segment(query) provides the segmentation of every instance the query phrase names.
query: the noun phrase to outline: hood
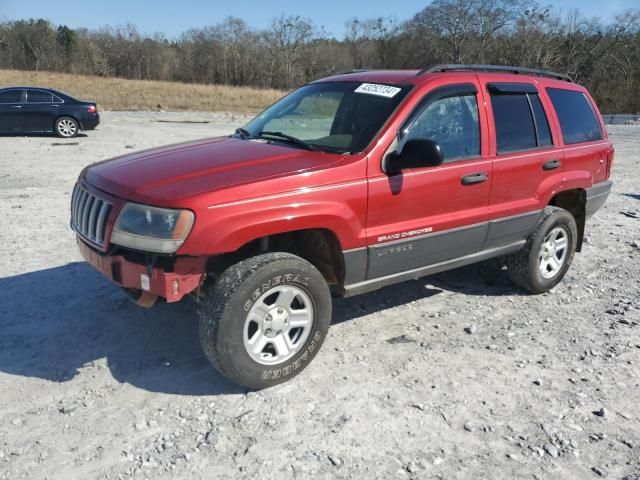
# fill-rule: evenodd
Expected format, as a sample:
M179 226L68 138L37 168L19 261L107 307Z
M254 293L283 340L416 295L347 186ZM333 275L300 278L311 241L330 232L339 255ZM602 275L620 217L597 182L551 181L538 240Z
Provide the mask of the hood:
M113 195L129 200L161 206L171 206L181 199L233 186L306 171L321 168L340 159L340 155L310 151L256 141L225 137L188 142L134 153L92 165L86 170L84 178L91 185Z

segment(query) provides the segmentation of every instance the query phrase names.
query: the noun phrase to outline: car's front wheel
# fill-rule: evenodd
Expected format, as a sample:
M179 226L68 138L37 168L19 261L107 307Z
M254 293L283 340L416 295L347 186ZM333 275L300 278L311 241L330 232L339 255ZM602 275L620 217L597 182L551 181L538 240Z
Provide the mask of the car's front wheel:
M74 137L78 134L79 130L79 126L76 120L70 117L65 116L57 119L54 126L54 130L57 136L64 138L70 138Z
M234 383L253 389L261 389L284 382L302 371L316 355L327 333L331 317L331 298L328 286L324 278L314 266L302 258L286 253L269 253L256 256L233 265L224 271L208 293L199 314L199 331L201 343L205 354L216 369Z

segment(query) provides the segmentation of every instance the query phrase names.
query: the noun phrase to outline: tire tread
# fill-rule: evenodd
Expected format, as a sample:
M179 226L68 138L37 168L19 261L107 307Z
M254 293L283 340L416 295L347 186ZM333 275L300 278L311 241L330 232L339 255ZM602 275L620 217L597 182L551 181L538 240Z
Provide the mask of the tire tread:
M300 262L304 262L309 267L316 268L305 260L292 254L281 252L274 252L259 255L241 261L227 268L205 294L205 301L198 313L199 321L199 335L202 349L214 368L234 383L246 385L246 380L234 367L229 361L225 361L225 357L222 350L224 339L219 338L218 332L224 312L234 292L243 284L250 281L252 276L258 271L275 264L294 264L300 267Z
M511 279L516 285L532 293L537 294L547 291L547 289L543 289L534 282L531 267L531 256L535 241L547 227L547 220L553 216L568 215L572 215L567 210L553 206L548 206L543 209L542 213L534 230L529 236L525 245L521 250L508 256L507 259L508 272ZM572 239L573 247L567 260L570 264L575 249L576 239L575 225L572 231Z

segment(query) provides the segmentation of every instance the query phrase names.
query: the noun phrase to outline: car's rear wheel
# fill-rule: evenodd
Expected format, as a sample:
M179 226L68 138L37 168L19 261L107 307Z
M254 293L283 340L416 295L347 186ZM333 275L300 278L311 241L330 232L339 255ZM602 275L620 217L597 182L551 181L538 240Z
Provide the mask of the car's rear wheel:
M79 126L76 120L70 117L65 116L57 119L54 126L55 133L60 137L65 138L70 138L74 137L78 134L79 130Z
M261 389L284 382L303 370L317 353L327 333L331 316L331 297L327 283L318 270L304 259L287 253L268 253L245 260L233 265L223 272L207 294L199 315L199 328L201 344L206 355L216 369L234 383L253 389Z
M561 208L555 207L546 207L543 212L536 228L527 241L524 248L508 257L508 269L511 279L518 285L535 294L543 293L551 289L560 282L566 273L572 261L577 245L577 228L575 219L571 213Z

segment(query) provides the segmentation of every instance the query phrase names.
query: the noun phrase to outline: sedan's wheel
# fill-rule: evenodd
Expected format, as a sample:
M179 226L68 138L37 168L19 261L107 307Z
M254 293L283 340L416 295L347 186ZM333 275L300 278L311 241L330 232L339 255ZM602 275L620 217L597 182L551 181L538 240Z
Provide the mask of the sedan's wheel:
M79 128L78 124L73 118L69 117L61 117L56 120L55 125L55 133L60 137L67 138L71 138L77 135Z
M528 239L523 249L513 254L508 257L508 269L511 278L515 283L533 293L543 293L554 287L565 275L570 265L577 246L577 228L575 220L572 214L566 210L556 207L546 207L543 212L535 229Z
M199 325L200 339L205 354L216 369L233 382L252 389L259 389L282 383L302 371L316 355L327 333L331 316L331 298L328 286L324 278L314 266L302 258L286 253L277 253L260 254L231 266L220 275L208 293L199 313Z

